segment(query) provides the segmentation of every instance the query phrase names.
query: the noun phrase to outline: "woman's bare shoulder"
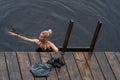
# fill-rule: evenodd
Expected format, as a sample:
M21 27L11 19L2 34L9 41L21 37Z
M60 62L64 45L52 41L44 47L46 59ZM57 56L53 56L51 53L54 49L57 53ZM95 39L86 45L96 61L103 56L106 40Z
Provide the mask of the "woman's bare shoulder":
M39 44L40 43L39 39L32 39L34 43Z
M50 41L48 41L49 46L52 48L54 52L58 52L58 49L55 45L55 44Z
M54 44L50 41L46 42L50 45L52 45Z

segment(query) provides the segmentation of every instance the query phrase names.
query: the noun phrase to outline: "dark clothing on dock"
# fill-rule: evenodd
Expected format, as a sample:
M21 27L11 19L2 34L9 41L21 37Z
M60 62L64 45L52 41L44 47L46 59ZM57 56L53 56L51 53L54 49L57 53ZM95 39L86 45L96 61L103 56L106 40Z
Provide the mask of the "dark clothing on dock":
M54 59L56 58L51 58L51 59L46 62L48 63L39 63L39 62L31 66L30 71L33 75L35 77L47 77L49 74L52 68L52 67L57 68L62 68L60 67L64 66L64 62L61 61L60 58Z

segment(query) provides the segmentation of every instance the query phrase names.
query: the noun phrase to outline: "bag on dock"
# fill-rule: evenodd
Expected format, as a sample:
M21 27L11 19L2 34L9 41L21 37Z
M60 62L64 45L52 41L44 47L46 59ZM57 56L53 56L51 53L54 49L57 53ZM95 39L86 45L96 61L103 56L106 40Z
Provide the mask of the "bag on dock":
M61 61L60 58L56 58L55 60L55 58L51 58L51 59L46 62L48 63L39 63L39 62L31 66L30 71L33 75L35 77L45 77L49 76L50 70L51 72L52 67L57 68L62 68L60 67L64 66L64 62Z

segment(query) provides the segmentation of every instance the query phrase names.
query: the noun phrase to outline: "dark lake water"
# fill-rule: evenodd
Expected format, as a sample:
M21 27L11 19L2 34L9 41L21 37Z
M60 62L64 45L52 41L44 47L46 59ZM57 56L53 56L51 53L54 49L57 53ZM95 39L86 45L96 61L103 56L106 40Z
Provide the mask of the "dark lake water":
M12 36L11 36L7 33L13 29L15 29L18 33L31 38L38 38L39 34L42 30L49 29L49 28L53 30L53 34L51 40L54 43L58 46L62 46L67 29L70 18L74 20L74 25L68 46L78 46L82 47L89 46L94 32L96 27L97 21L100 20L102 21L103 25L95 47L95 51L120 51L120 23L120 0L0 0L0 51L36 51L34 50L38 47L36 44L24 41L16 37Z

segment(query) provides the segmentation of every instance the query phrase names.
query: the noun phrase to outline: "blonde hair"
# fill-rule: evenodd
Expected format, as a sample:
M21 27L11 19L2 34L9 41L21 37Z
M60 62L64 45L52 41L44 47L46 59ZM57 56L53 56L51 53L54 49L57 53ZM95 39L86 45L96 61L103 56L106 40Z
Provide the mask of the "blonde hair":
M47 40L49 40L52 34L52 29L47 29L49 30L45 30L40 33L43 34L44 38Z

